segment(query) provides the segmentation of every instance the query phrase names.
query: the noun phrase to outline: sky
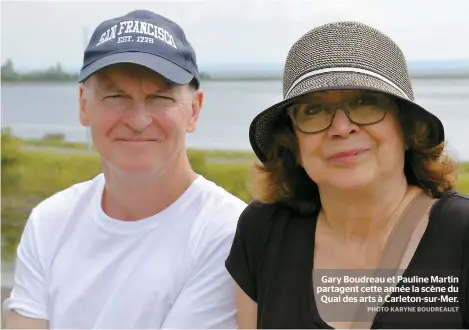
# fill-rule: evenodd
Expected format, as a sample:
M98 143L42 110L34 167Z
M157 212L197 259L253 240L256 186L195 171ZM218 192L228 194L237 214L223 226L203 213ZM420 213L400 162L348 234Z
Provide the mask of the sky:
M469 0L361 0L261 1L228 1L224 0L208 1L99 1L63 1L1 1L1 58L2 64L8 59L12 59L17 70L24 71L49 68L59 62L65 70L77 72L81 67L85 41L102 21L122 15L134 9L148 9L165 16L178 23L184 30L196 52L200 67L228 64L283 63L290 47L299 37L316 26L334 21L347 20L361 21L374 27L389 35L401 47L408 61L469 60L469 26L466 22L469 15Z

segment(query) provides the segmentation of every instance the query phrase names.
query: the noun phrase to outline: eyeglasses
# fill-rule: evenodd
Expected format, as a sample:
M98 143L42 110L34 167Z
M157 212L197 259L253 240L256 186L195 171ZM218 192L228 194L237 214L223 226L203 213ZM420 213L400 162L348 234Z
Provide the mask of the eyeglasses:
M376 124L385 118L387 111L392 105L391 99L386 94L375 92L364 91L350 99L334 105L328 105L321 101L314 101L307 103L297 103L287 108L287 112L296 128L303 133L317 133L328 129L332 124L335 114L338 109L342 109L350 121L357 125L365 125Z

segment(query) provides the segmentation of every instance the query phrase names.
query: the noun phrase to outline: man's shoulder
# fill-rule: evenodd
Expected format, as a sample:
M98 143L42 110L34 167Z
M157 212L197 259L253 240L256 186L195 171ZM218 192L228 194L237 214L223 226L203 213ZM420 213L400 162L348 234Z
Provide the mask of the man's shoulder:
M216 183L201 176L196 180L199 187L196 205L195 207L199 209L198 216L196 222L196 227L205 232L210 236L217 235L229 235L235 232L237 223L240 215L248 204Z
M60 221L65 217L83 204L83 206L88 205L94 194L97 188L103 185L104 178L101 173L95 177L87 181L77 183L69 187L57 192L43 200L34 207L31 214L32 219L37 222L54 222L55 220Z
M221 212L227 214L227 212L233 212L237 214L237 216L247 207L247 203L238 197L231 193L221 186L214 182L201 176L198 179L201 195L200 195L204 203L204 208L214 213L218 213Z
M246 205L241 199L221 186L217 183L199 174L197 181L203 189L206 192L212 197L218 199L227 199L227 201L236 202L240 202Z
M39 257L42 262L47 263L54 250L57 248L60 243L63 232L72 224L77 223L77 216L81 216L84 209L89 205L91 200L95 194L96 190L102 183L103 178L100 175L88 181L75 184L48 197L34 207L31 212L25 224L21 240L22 249L34 251Z

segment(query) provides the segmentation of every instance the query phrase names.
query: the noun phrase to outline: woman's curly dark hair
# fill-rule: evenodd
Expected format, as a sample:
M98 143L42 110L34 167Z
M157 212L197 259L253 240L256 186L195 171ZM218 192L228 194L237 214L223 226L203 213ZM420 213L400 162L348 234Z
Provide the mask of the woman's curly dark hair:
M303 213L310 213L320 208L320 201L318 187L298 162L298 146L291 122L286 115L279 117L276 121L269 154L265 163L254 162L251 173L249 186L252 196L255 200L267 203L283 202L296 208ZM408 149L405 153L404 171L408 184L420 187L430 195L436 198L440 197L443 192L454 189L457 176L458 163L453 159L444 153L445 147L445 141L437 145L432 144L429 138L430 125L422 120L422 116L415 111L400 111L399 119L403 130ZM398 102L398 107L403 105Z

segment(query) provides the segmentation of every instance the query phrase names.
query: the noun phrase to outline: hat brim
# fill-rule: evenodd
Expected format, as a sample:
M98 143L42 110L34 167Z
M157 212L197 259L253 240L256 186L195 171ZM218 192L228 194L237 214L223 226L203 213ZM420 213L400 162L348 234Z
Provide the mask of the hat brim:
M292 104L300 96L314 92L330 90L371 90L385 93L395 97L400 101L400 105L405 107L405 111L416 111L427 117L430 125L430 138L434 146L444 141L444 128L439 118L421 106L405 96L398 90L386 82L376 77L361 73L351 72L331 72L309 77L300 83L290 92L289 97L264 110L255 117L251 123L249 130L249 140L254 152L260 161L264 163L267 159L267 152L270 148L271 140L275 122L279 116L286 113L286 107Z
M149 69L159 74L171 82L176 84L183 85L187 84L194 78L194 74L193 74L170 61L161 57L152 54L139 52L122 52L109 55L99 59L90 64L81 70L79 77L79 82L81 83L93 74L102 69L112 65L127 63L140 65Z

